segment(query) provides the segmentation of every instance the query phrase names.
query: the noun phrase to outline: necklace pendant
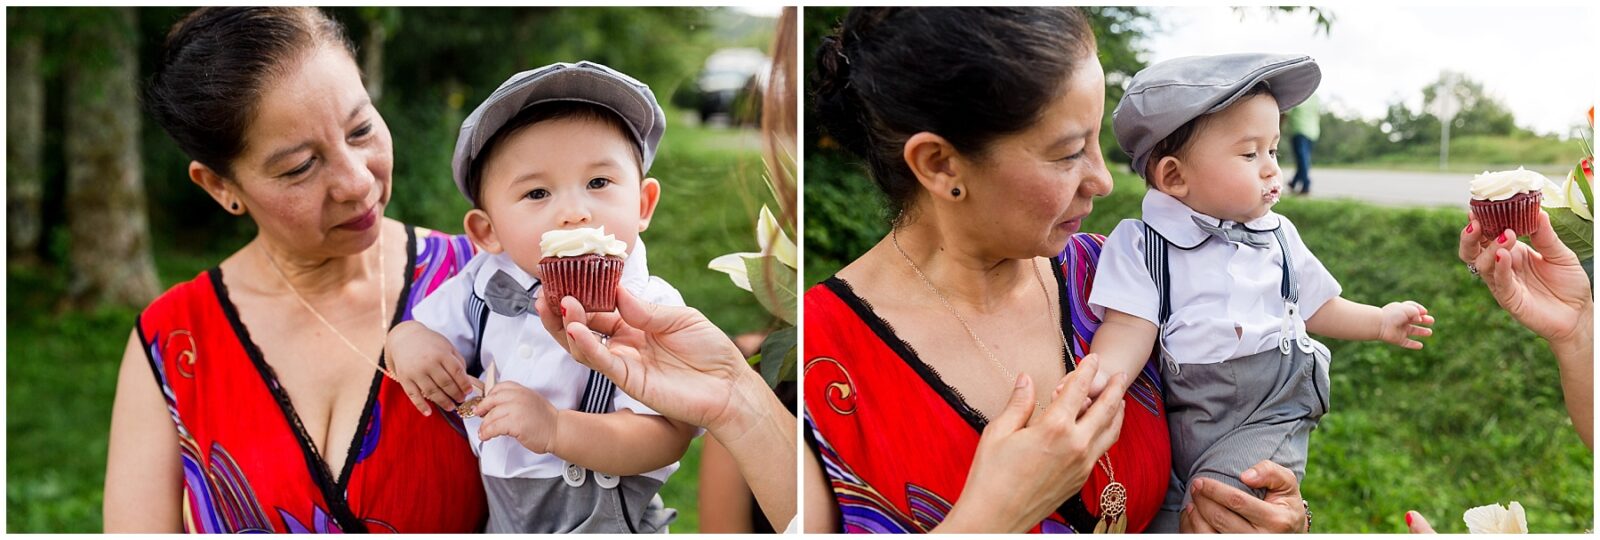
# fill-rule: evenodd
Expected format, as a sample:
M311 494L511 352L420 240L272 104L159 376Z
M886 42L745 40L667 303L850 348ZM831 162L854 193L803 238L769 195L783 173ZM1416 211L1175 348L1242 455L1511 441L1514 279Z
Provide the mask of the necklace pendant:
M1095 534L1122 534L1126 532L1127 523L1126 508L1126 499L1127 494L1125 486L1119 482L1111 481L1102 491L1100 495L1100 519L1095 528Z

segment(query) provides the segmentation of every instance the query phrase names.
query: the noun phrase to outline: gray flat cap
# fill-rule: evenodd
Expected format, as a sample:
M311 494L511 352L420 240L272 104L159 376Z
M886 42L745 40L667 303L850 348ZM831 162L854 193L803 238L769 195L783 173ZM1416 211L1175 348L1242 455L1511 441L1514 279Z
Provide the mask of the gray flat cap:
M526 107L550 101L574 101L590 103L611 110L621 117L641 151L643 170L647 172L651 166L666 125L664 113L647 85L627 75L597 63L582 61L575 63L555 63L513 75L480 104L462 124L455 149L452 165L454 179L458 188L469 201L477 202L466 184L472 165L487 141L504 125Z
M1185 57L1161 62L1143 69L1134 76L1113 114L1113 130L1121 148L1132 157L1135 170L1144 177L1149 156L1156 144L1194 118L1224 110L1258 82L1266 82L1281 111L1286 111L1302 102L1315 92L1321 80L1321 69L1310 56L1248 53Z

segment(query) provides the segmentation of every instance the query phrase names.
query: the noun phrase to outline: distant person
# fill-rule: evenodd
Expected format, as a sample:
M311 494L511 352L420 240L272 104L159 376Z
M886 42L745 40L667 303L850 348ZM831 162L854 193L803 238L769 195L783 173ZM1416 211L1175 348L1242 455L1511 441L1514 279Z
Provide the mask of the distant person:
M1291 192L1304 195L1310 192L1310 171L1313 148L1320 135L1320 121L1321 109L1318 97L1313 94L1298 106L1288 112L1289 126L1292 134L1291 143L1296 165L1296 173L1288 186Z

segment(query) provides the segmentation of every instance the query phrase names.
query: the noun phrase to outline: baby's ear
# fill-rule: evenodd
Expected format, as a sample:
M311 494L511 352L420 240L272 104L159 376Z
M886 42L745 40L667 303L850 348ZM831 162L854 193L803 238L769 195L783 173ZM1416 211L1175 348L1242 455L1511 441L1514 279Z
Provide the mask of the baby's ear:
M493 224L486 212L479 208L474 208L467 213L464 219L464 228L471 241L481 250L491 253L497 254L502 252L503 248L498 240Z
M1182 198L1187 196L1189 187L1183 173L1182 162L1175 156L1165 156L1151 167L1151 182L1159 190L1176 198Z
M661 188L659 181L654 178L645 178L641 181L640 204L640 222L639 229L641 232L647 229L650 223L660 198Z

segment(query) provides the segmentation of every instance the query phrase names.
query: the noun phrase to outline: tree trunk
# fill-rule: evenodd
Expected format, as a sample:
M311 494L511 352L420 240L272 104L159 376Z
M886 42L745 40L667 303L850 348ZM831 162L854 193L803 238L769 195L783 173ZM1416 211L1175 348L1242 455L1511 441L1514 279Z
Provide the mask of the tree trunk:
M43 190L44 93L41 60L42 50L40 34L30 20L36 16L27 10L8 10L7 121L7 217L8 255L10 262L28 264L37 262L42 220L41 205Z
M65 63L66 125L63 146L67 173L66 208L70 240L69 259L72 271L68 292L68 303L80 308L106 304L144 306L160 292L150 249L148 220L140 157L140 110L135 91L138 81L135 11L125 8L83 8L70 10L74 61Z
M383 54L388 32L383 21L379 19L370 22L363 47L363 71L366 82L366 88L371 100L376 103L381 99L383 88Z

